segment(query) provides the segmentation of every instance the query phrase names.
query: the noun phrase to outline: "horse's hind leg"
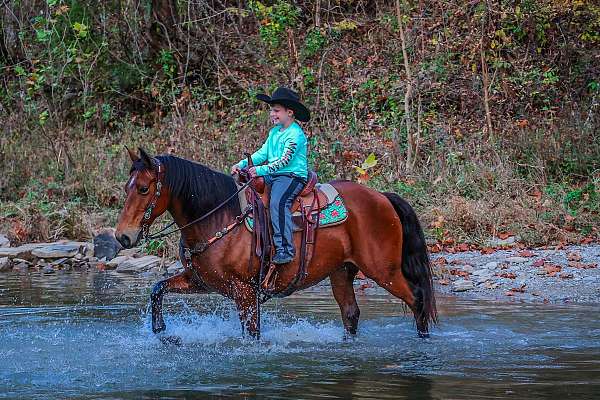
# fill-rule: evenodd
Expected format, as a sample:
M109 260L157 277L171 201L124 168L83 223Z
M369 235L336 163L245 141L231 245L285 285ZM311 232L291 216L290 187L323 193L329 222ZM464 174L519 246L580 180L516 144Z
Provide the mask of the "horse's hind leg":
M402 272L400 265L396 265L390 264L386 270L382 268L378 270L374 268L361 269L368 277L374 280L377 284L385 289L394 296L399 298L405 302L414 314L418 336L424 338L429 337L428 328L428 320L422 316L422 298L416 296ZM366 273L365 270L370 271L376 271L376 273Z
M182 273L160 281L154 285L151 295L152 323L152 329L154 333L158 333L164 331L166 328L162 314L162 302L164 294L171 292L172 293L196 293L205 292L205 289L197 286L194 282L190 270L187 270Z
M358 271L358 269L354 264L346 263L343 268L336 271L330 275L330 280L334 297L340 308L341 314L345 329L348 333L353 335L356 334L360 313L358 305L356 301L353 285L354 278Z

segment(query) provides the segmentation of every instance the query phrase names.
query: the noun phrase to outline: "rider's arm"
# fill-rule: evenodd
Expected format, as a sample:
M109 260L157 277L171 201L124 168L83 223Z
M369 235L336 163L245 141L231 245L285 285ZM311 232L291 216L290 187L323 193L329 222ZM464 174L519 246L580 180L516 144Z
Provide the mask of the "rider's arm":
M257 176L262 176L275 173L282 168L286 166L290 163L297 151L299 145L305 142L300 140L300 136L301 132L294 130L294 133L287 137L284 142L283 152L282 152L281 156L276 158L269 163L265 165L261 165L256 167Z
M252 161L255 166L264 163L268 158L268 143L271 136L270 133L268 138L259 150L258 150L251 155ZM245 168L248 164L247 159L243 159L236 164L241 168Z

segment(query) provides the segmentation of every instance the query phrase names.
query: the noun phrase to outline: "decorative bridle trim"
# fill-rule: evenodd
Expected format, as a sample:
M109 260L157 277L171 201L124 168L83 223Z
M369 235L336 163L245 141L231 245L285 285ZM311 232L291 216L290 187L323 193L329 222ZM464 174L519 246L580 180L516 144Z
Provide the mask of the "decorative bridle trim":
M152 161L157 169L157 178L156 189L153 198L145 209L142 221L142 232L144 240L149 238L149 230L150 224L149 222L155 207L160 197L163 184L161 179L164 174L164 170L162 167L162 165L158 159L153 158Z

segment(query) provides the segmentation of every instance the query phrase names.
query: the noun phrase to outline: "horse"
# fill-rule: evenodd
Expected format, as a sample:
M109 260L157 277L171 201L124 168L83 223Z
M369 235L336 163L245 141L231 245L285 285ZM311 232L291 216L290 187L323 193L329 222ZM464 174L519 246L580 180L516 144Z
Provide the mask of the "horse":
M246 332L256 338L260 338L260 303L266 299L259 300L259 259L251 254L252 233L240 226L244 216L236 191L239 191L234 178L198 163L171 155L151 156L140 147L138 154L127 148L132 164L129 178L124 188L126 196L115 233L116 238L124 248L134 247L147 235L149 227L159 216L168 211L181 234L180 241L180 258L187 261L183 272L155 283L151 293L152 330L156 335L166 330L162 314L162 300L165 293L201 293L216 292L234 301L241 321L243 336ZM329 277L334 298L339 306L346 335L356 335L360 312L355 296L353 281L359 271L406 304L413 313L418 337L429 337L429 324L438 322L431 266L423 231L413 208L397 194L379 192L361 184L349 181L338 180L331 182L343 199L348 211L347 220L339 225L317 229L313 254L306 268L307 275L295 290L303 290ZM274 289L281 292L294 280L299 261L296 259L280 268ZM183 249L191 249L200 246L204 251L184 254ZM299 234L294 233L296 249L300 241Z

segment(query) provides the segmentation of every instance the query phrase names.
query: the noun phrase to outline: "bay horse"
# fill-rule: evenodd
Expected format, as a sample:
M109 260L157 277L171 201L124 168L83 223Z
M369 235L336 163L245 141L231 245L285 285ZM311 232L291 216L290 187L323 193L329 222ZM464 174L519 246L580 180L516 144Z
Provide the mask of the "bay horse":
M157 217L168 211L181 232L180 245L180 257L183 263L182 248L194 248L228 226L229 230L204 251L189 257L192 265L184 265L184 272L160 281L154 285L151 295L152 327L154 334L166 330L162 314L162 300L165 293L196 293L217 292L235 301L242 327L242 334L246 329L250 335L260 338L260 303L257 299L259 264L258 258L249 262L252 234L238 223L242 212L236 192L237 186L233 177L216 171L201 164L170 155L152 157L140 148L139 155L128 149L132 164L130 175L125 187L126 197L124 207L119 217L115 235L124 248L132 248L147 234L148 228ZM334 297L339 306L346 334L356 334L360 311L355 298L353 280L359 271L395 296L403 300L414 314L417 332L420 337L429 337L429 324L438 322L430 261L423 232L413 208L396 193L382 193L360 184L348 181L331 181L343 199L348 211L347 220L339 225L317 229L313 255L307 267L308 274L297 289L301 291L329 277ZM274 289L281 291L293 280L298 269L298 256L294 261L281 267ZM296 249L300 239L297 232L295 238ZM189 223L201 219L199 223Z

